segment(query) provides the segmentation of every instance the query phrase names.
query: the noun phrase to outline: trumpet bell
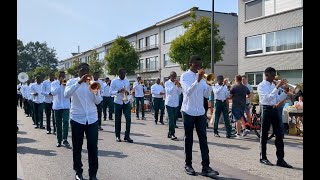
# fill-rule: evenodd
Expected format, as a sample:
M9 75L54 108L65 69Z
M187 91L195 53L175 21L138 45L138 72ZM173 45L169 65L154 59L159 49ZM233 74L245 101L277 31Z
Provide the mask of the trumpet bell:
M206 79L207 84L209 85L213 85L215 77L216 76L212 73L208 75L206 74L204 75Z
M96 82L92 82L89 87L90 91L94 92L92 93L97 93L98 91L99 89L100 91L101 87L100 83Z

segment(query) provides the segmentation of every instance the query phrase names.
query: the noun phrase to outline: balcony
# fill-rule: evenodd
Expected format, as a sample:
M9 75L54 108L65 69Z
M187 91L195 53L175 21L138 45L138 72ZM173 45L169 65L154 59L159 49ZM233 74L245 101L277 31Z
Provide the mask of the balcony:
M153 44L155 45L146 46L141 48L137 48L137 51L142 52L150 50L158 49L159 47L159 45L157 44Z

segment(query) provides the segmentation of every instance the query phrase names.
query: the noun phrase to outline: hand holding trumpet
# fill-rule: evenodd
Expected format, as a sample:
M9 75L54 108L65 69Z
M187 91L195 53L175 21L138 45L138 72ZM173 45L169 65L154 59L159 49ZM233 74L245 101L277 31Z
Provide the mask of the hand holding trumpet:
M181 83L177 80L174 81L176 82L174 82L177 87L181 87Z
M197 81L200 82L203 78L205 73L204 69L199 69L198 72L198 77Z
M280 80L276 81L277 85L276 83L276 87L277 89L285 84L286 84L289 82L285 79Z

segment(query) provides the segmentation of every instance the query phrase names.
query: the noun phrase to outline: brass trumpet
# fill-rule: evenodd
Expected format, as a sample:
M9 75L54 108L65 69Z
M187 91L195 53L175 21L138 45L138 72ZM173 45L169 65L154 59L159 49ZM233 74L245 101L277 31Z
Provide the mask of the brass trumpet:
M89 87L89 89L92 93L97 94L97 93L101 88L101 86L99 82L91 82L91 78L89 77L88 77L86 82L88 83Z
M128 101L128 97L126 92L127 91L123 92L123 97L122 101L124 102ZM125 89L125 86L122 87Z
M175 84L177 87L181 87L181 83L177 80L175 80Z
M66 86L67 80L65 79L63 79L61 84L65 86Z
M215 75L212 73L208 75L206 74L204 74L205 79L207 84L210 86L212 86L214 83Z

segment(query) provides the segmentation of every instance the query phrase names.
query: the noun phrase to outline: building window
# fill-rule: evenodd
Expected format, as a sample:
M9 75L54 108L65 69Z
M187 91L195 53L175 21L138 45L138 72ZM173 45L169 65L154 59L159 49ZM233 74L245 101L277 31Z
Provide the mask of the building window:
M246 55L258 54L263 53L262 42L262 35L256 35L258 36L254 36L248 37L246 39Z
M105 51L101 51L103 52L99 52L98 57L98 58L102 63L104 61L105 53Z
M151 48L156 47L158 43L158 34L157 34L150 36L146 37L146 47Z
M258 72L256 73L247 73L248 81L249 84L253 86L256 86L263 81L263 74L262 72Z
M141 39L139 39L138 48L141 49L144 47L144 43L143 38Z
M266 35L266 52L281 51L283 51L293 49L298 49L302 48L302 27L295 27L297 28L292 28L274 32L268 33Z
M169 43L181 35L183 35L186 30L182 25L175 27L164 31L164 43Z
M157 70L158 66L158 63L157 56L154 57L146 58L146 66L147 70L151 71L153 70Z
M174 63L170 61L170 57L168 53L164 54L164 64L165 68L167 66L173 65L177 65L177 63Z
M139 62L139 70L143 70L144 68L144 59L140 59Z
M287 11L301 7L302 7L302 0L254 0L245 3L245 19L248 20L256 18L270 15Z

